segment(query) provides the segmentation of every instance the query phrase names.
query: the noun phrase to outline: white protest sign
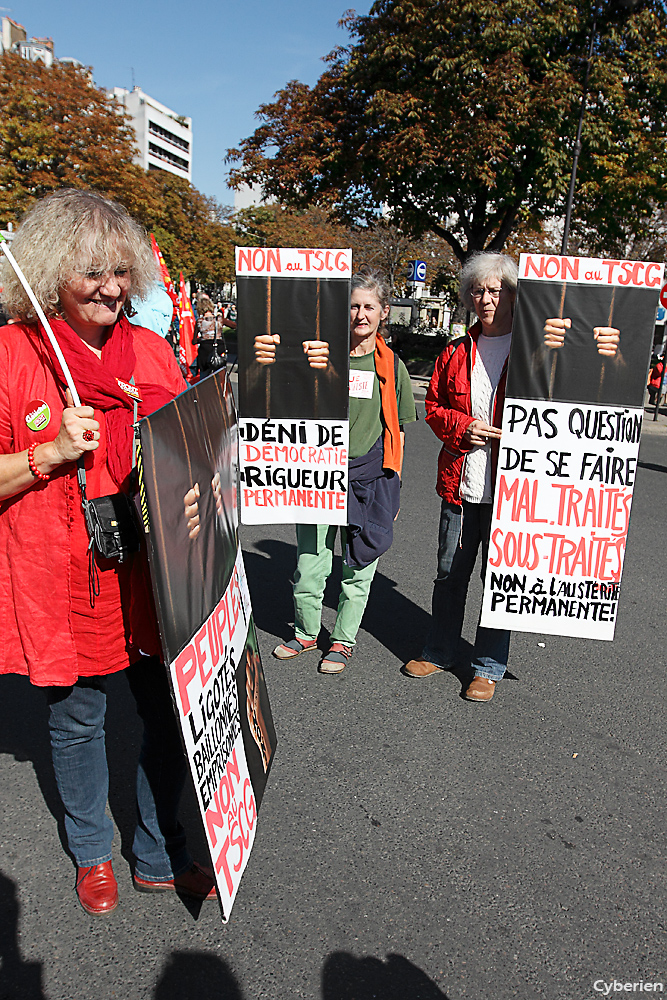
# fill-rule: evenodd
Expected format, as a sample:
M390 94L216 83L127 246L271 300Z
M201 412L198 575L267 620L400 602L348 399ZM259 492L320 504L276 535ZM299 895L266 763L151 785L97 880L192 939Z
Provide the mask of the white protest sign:
M537 404L532 401L506 399L482 615L483 626L609 640L613 638L632 499L643 414L641 410L554 402Z
M239 454L242 519L245 524L279 523L347 524L348 454L349 433L347 420L265 420L246 418L239 420L240 436Z
M250 599L240 547L227 591L209 617L169 666L187 756L214 868L216 881L224 917L228 918L255 838L257 815L257 804L249 772L242 733L236 669L244 657L251 613Z

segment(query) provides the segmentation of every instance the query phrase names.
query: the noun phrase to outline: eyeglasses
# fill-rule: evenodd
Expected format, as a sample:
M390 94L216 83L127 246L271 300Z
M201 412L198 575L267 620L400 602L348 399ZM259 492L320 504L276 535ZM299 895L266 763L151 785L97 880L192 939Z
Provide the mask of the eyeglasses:
M498 288L476 288L471 291L472 298L476 300L481 300L487 292L491 298L495 300L499 299L499 297L503 289L500 287Z

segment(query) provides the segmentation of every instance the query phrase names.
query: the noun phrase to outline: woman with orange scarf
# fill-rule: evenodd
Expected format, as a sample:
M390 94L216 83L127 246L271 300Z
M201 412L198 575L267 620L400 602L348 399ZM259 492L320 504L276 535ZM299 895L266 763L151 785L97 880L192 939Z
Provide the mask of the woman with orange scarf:
M389 313L389 290L379 273L353 275L351 286L350 410L348 525L340 531L343 554L343 573L336 622L331 635L331 646L317 668L323 673L340 673L350 659L380 557L392 544L393 527L400 505L400 484L404 439L403 425L417 419L410 380L406 368L385 343L380 332ZM316 650L325 585L331 572L337 526L325 525L297 525L297 564L294 582L295 634L293 639L276 647L273 652L277 659L291 659L309 650Z

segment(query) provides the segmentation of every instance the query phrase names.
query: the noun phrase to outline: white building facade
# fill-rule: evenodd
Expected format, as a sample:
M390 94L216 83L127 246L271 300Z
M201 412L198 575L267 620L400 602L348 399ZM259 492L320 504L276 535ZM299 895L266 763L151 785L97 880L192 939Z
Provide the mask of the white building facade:
M162 169L182 177L191 183L192 177L192 120L188 117L180 116L145 93L137 86L130 91L124 88L115 88L107 93L130 115L136 139L137 152L133 161L147 170Z

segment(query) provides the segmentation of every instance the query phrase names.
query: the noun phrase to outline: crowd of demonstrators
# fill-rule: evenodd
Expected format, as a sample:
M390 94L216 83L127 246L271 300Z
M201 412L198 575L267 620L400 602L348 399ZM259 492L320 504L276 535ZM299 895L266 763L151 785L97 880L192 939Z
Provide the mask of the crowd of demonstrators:
M400 508L400 479L403 459L404 425L417 419L409 375L403 363L385 343L382 333L389 310L389 288L378 273L354 275L351 282L350 353L351 386L349 404L349 472L348 525L340 530L343 555L342 581L335 625L331 634L331 647L319 664L320 673L340 673L350 659L380 556L389 549L393 538L393 525ZM332 569L337 526L325 524L298 524L297 529L297 562L293 590L295 621L294 638L274 648L274 656L281 660L290 659L317 648L325 586Z
M201 296L197 301L196 307L197 315L193 344L197 346L196 372L200 378L204 378L226 365L226 346L222 326L222 316L217 314L215 305L208 296Z
M227 347L225 331L236 330L236 323L231 317L231 306L214 303L208 295L201 295L192 303L196 319L193 343L198 349L197 353L195 375L202 379L227 365Z
M438 460L437 491L441 499L436 580L433 589L431 627L419 659L408 661L403 671L412 678L423 678L451 668L457 663L468 588L480 545L482 549L482 579L486 570L492 515L492 500L499 446L515 296L518 278L516 265L510 257L501 254L485 253L472 257L462 270L460 294L463 304L477 314L477 321L468 333L450 343L437 359L425 402L427 423L443 443ZM474 676L464 695L471 701L489 701L507 666L511 633L478 625L472 657Z
M82 906L93 915L116 907L119 893L111 865L113 824L106 814L108 775L105 745L106 681L109 675L124 670L145 729L136 780L138 818L133 845L135 889L145 892L177 891L198 899L214 898L212 873L192 861L178 817L179 800L187 768L163 664L145 549L138 534L128 549L140 547L122 562L103 558L90 547L77 479L77 464L84 464L88 499L111 495L116 503L131 490L133 422L161 406L186 388L170 346L155 333L129 323L133 301L145 297L156 277L151 248L144 233L120 206L89 191L61 190L38 202L25 218L11 247L58 339L83 405L73 406L64 373L23 288L6 260L2 266L3 301L19 322L0 330L0 609L3 625L0 672L25 674L46 693L54 771L64 809L67 840L76 865L76 890Z
M111 673L125 673L145 729L135 783L138 819L134 839L134 887L141 892L176 891L200 900L215 898L213 874L192 860L177 812L187 769L162 656L144 543L137 532L124 561L104 557L91 545L82 506L80 471L83 466L88 498L129 498L134 488L133 424L187 388L168 341L136 322L135 307L155 291L155 266L145 233L120 206L90 191L61 190L39 201L25 217L12 249L57 337L82 402L74 406L65 374L24 290L7 261L2 264L3 300L12 322L0 329L0 609L4 620L0 673L23 673L46 693L54 771L64 810L68 844L76 866L76 890L81 905L91 914L110 912L119 902L112 861L113 824L106 814L108 775L105 745L106 680ZM468 586L481 543L485 571L517 273L509 256L484 253L471 258L461 274L461 299L478 317L470 332L449 344L438 358L426 399L426 420L442 442L436 487L442 499L431 628L420 657L403 668L410 677L425 677L452 667L457 660ZM409 374L383 337L389 309L389 288L378 271L355 274L351 281L348 524L340 529L343 570L335 625L319 671L340 674L350 660L380 556L390 548L399 508L405 425L417 419ZM317 649L325 587L332 570L337 525L297 525L297 564L294 579L294 637L274 648L274 656L283 661ZM473 654L474 676L465 697L488 702L508 663L509 632L478 627ZM219 366L210 359L230 318L206 296L198 298L199 375ZM32 581L40 580L38 600Z

